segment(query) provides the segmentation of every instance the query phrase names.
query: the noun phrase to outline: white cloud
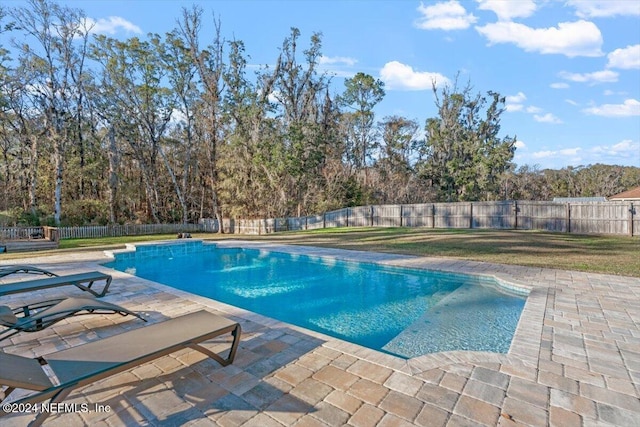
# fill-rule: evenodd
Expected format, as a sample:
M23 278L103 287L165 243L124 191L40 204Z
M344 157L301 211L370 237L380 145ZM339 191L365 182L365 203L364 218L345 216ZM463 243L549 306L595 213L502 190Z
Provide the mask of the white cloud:
M532 0L507 1L505 0L476 0L479 4L478 8L482 10L490 10L494 12L500 21L508 21L514 18L525 18L530 16L536 11L536 3Z
M570 148L558 150L549 150L536 152L532 154L532 158L546 158L562 156L569 157L574 157L578 155L581 150L580 146L575 148Z
M570 99L565 99L565 103L566 102L571 105L576 106L580 105L575 101Z
M527 99L525 94L523 92L519 92L515 95L510 96L506 96L505 99L507 104L512 103L521 103L525 101Z
M633 99L626 99L623 104L602 104L604 105L590 107L582 110L586 114L610 117L621 117L640 116L640 101Z
M515 95L505 96L505 110L508 112L515 112L522 111L524 107L522 103L527 99L525 94L523 92L519 92Z
M417 9L422 15L415 23L415 26L420 29L431 30L438 29L447 31L450 30L459 30L468 28L478 20L474 15L468 13L462 5L457 0L449 0L451 1L438 3L426 7L422 2Z
M534 115L534 120L538 122L543 123L559 124L564 123L560 119L551 113L547 113L543 115L535 114Z
M422 72L414 70L411 66L403 64L397 61L391 61L384 65L380 72L380 79L384 82L387 89L394 90L420 90L431 89L434 82L438 86L450 84L449 79L439 73L427 72Z
M111 17L98 19L97 21L91 18L86 18L87 28L91 28L90 32L94 34L110 34L112 35L117 33L119 29L122 29L129 33L143 34L141 28L121 17L115 16L109 16Z
M626 139L618 143L610 146L606 145L597 146L592 148L591 151L595 153L600 153L611 156L629 156L629 157L634 155L640 157L640 141L635 141L635 142L630 139Z
M505 106L505 110L508 112L518 112L523 110L524 106L521 104L506 104Z
M609 96L616 95L623 96L627 95L627 92L623 91L616 91L608 90L608 89L603 91L603 95L605 96Z
M635 0L568 0L567 4L576 8L576 14L580 17L610 17L618 15L625 15L629 16L640 15L640 4Z
M523 142L519 140L517 140L514 145L518 149L524 149L526 148L526 144Z
M602 55L601 47L603 42L602 35L598 27L591 22L580 20L582 21L558 23L558 27L542 28L532 28L519 23L509 22L500 22L488 24L482 27L476 27L477 31L488 39L490 45L502 43L511 43L529 52L538 52L544 54L562 54L568 57L583 56L593 57Z
M566 89L570 87L571 86L567 83L563 82L556 82L558 83L554 83L550 84L550 87L554 89Z
M611 82L617 82L619 74L617 72L609 70L604 70L590 73L572 73L563 71L558 74L563 79L575 82L582 83L587 83L591 85L600 83Z
M526 112L532 114L540 113L544 110L540 108L535 106L529 106L526 108Z
M620 48L615 50L608 54L608 61L607 68L632 69L640 69L640 44L627 46L626 48Z
M324 65L339 65L354 66L358 62L356 59L348 57L339 57L341 56L333 57L328 57L323 55L319 59L319 64Z

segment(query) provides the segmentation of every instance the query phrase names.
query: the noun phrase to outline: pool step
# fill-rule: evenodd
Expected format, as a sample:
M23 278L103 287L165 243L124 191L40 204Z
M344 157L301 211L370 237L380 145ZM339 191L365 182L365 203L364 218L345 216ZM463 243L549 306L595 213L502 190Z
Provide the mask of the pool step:
M430 309L419 319L404 330L382 348L386 351L410 358L434 352L458 350L491 351L507 352L525 300L506 296L490 288L476 284L466 284L451 293Z

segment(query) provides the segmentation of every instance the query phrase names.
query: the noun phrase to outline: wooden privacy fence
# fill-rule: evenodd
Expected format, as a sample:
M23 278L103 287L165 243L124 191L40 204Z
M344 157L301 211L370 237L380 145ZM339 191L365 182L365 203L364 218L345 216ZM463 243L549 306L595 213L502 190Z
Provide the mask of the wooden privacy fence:
M162 234L193 232L200 232L205 230L203 224L132 224L130 225L85 226L77 227L61 227L57 228L60 239L84 238L111 237Z
M467 202L393 205L377 205L346 208L317 215L301 217L246 220L240 219L236 220L228 219L223 220L224 233L253 234L267 234L282 231L295 231L339 227L392 227L397 226L439 228L472 228L538 230L584 234L610 234L634 236L640 235L640 216L638 210L638 202L597 202L565 203L524 201L500 201L496 202ZM203 231L218 232L218 221L211 219L202 219Z
M56 227L40 226L33 226L31 227L0 227L0 240L3 241L31 240L44 239L52 241L58 241L59 239Z
M376 227L478 228L497 229L539 230L583 234L604 234L640 236L640 202L610 202L564 203L524 201L501 201L497 202L471 202L360 206L336 210L317 215L301 217L248 220L242 219L225 219L222 224L225 233L250 234L268 234L281 231L298 231L324 228L369 226ZM211 219L203 219L197 224L145 224L69 227L0 227L0 241L44 238L51 241L74 238L108 237L195 232L217 232L219 228L218 221Z

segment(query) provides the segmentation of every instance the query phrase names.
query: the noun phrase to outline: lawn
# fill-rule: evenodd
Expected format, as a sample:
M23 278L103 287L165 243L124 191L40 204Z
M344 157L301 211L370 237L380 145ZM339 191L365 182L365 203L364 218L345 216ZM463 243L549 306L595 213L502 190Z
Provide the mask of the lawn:
M398 228L346 228L326 229L303 232L284 232L262 236L203 234L193 234L193 237L209 239L234 239L268 241L289 244L319 246L423 256L438 256L495 263L585 271L640 277L640 241L638 237L590 235L580 235L532 231L460 229ZM142 241L175 239L175 234L168 235L62 240L58 251L92 249L101 249L123 247L125 243ZM17 254L3 254L2 259L28 256Z

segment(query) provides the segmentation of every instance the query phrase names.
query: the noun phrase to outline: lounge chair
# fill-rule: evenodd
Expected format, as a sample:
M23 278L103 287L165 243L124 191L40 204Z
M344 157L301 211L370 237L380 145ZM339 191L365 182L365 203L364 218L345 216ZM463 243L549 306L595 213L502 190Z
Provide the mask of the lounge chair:
M0 284L0 296L45 289L69 285L73 285L98 297L105 295L112 281L112 276L107 274L95 271L90 272L52 277L4 284ZM101 292L96 292L92 287L94 282L105 280L105 285Z
M89 297L75 297L71 298L51 300L27 305L13 310L7 306L0 306L0 326L5 326L6 330L0 332L0 341L22 332L35 332L46 328L62 320L72 316L88 314L119 314L124 316L129 315L135 316L146 322L140 315L115 304Z
M21 273L30 274L40 274L45 275L53 277L58 275L47 270L32 266L28 265L7 265L5 266L0 266L0 278L13 274Z
M9 403L3 402L0 417L7 415L7 409L48 400L50 405L41 404L37 415L30 425L35 426L41 425L50 413L45 409L54 408L75 389L95 382L177 351L188 347L201 352L225 366L233 362L240 337L240 324L205 311L193 313L57 352L33 359L21 356L0 352L0 386L6 386L4 401L15 389L32 390L37 392ZM234 338L229 353L225 358L198 344L205 341L230 332ZM48 365L48 369L54 373L60 384L55 385L40 365Z

